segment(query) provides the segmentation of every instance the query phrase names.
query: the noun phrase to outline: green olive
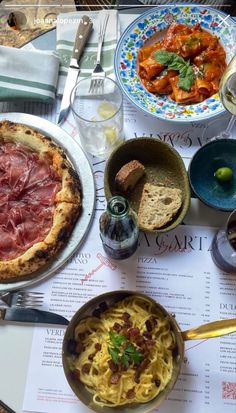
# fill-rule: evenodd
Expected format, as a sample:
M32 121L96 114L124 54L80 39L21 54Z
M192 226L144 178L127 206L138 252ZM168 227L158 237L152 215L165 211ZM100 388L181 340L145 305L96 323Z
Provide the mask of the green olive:
M231 168L227 167L219 167L214 174L214 177L220 182L227 182L232 178L233 174L233 172Z

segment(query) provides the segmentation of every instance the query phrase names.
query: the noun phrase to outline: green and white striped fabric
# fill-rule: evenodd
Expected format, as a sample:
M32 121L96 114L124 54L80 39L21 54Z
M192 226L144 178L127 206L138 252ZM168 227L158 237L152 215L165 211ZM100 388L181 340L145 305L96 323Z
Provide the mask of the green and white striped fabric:
M12 47L0 46L0 101L14 101L18 100L31 101L39 101L48 103L52 103L55 98L56 94L59 69L59 58L51 52L28 50L13 48Z
M57 52L61 61L59 72L58 91L57 89L58 96L63 94L65 82L74 44L75 37L80 19L84 14L88 14L93 22L93 30L80 61L80 66L81 70L80 77L90 76L94 68L96 61L98 34L98 27L99 19L102 13L109 13L109 18L107 24L104 41L102 49L101 64L107 75L107 76L114 77L114 68L113 63L114 57L114 53L119 35L119 24L116 10L105 10L105 9L96 13L94 12L76 12L60 14L57 19Z

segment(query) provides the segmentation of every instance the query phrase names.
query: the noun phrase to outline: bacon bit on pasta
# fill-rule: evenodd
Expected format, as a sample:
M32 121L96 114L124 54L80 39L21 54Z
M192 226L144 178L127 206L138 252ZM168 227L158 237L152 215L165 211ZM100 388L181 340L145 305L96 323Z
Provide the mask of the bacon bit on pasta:
M146 320L145 324L148 332L151 332L152 330L152 325L149 319L147 320Z
M133 327L129 329L128 332L129 337L134 337L138 335L140 335L140 331L139 328L135 327Z
M124 321L128 321L128 320L131 316L128 312L124 312L122 316L122 318Z
M130 399L134 398L135 396L135 392L134 388L130 389L129 389L126 395L127 398Z
M145 338L142 336L140 335L134 338L136 339L134 340L137 345L141 347L145 344Z
M133 323L129 320L128 320L124 322L123 327L124 328L128 328L132 327Z
M140 371L137 369L134 374L134 380L136 383L140 383L140 379L141 371Z
M108 359L108 364L111 371L114 373L118 371L119 367L118 365L114 363L112 359L110 359L109 361Z
M110 379L110 383L112 384L116 384L118 383L121 376L121 374L119 373L115 373L111 375Z
M112 330L115 330L116 332L120 332L122 329L122 325L116 322L116 324L115 322L112 328L114 329Z
M100 351L102 347L100 343L96 343L95 345L95 349L98 351Z
M87 374L89 374L91 366L91 364L89 363L85 363L82 367L82 373Z
M149 358L145 358L140 364L137 368L134 374L134 381L137 383L139 383L140 379L140 376L142 372L143 372L150 362L148 359Z
M150 332L156 327L157 323L157 321L155 317L153 316L149 316L151 317L147 320L146 320L145 324L148 332Z
M144 337L148 339L152 339L152 333L147 331L148 332L144 332L143 335Z
M90 354L89 354L88 358L90 361L94 361L93 360L97 352L101 350L102 347L100 343L96 343L94 346L95 348L95 352L94 352Z

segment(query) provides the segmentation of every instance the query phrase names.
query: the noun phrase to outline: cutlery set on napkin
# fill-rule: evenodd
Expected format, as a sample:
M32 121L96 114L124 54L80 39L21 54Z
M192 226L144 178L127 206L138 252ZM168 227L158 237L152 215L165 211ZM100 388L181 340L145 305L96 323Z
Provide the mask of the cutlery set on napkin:
M109 14L103 43L101 61L103 68L108 76L111 77L114 75L114 68L113 63L114 57L114 53L120 32L120 27L117 12L116 10L102 10L98 13L89 13L89 18L91 19L93 26L92 32L85 47L79 63L81 71L81 77L86 77L91 76L96 63L96 59L98 42L99 22L103 19L105 14ZM57 92L58 95L62 95L64 90L67 75L75 39L76 34L80 20L83 15L82 13L64 13L59 15L58 20L56 33L57 39L57 44L56 48L60 59L60 65Z
M57 39L57 51L28 50L23 48L19 49L0 45L0 101L14 101L18 100L29 101L39 101L52 104L56 96L61 96L64 92L66 80L74 46L77 30L84 13L81 12L61 13L57 19L56 35ZM96 63L96 53L97 49L99 20L104 13L109 13L109 17L107 25L102 54L102 63L107 75L113 74L113 59L119 32L119 26L116 10L102 10L98 13L89 13L89 18L92 22L93 30L91 35L87 44L83 43L83 49L79 55L81 76L90 76Z

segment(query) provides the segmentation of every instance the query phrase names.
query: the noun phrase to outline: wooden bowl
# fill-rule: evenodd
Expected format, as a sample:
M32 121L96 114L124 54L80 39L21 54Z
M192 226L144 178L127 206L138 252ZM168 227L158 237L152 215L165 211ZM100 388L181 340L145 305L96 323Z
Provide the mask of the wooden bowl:
M138 213L139 206L142 193L143 187L146 182L158 185L163 185L169 187L182 189L182 204L179 210L172 220L164 226L151 232L162 233L169 231L173 229L182 222L188 210L190 203L190 190L187 172L183 160L177 151L168 144L158 139L145 137L131 139L118 146L111 154L107 162L104 177L104 190L107 201L114 195L120 194L117 190L115 183L115 176L121 167L130 161L135 159L141 162L145 167L146 174L137 184L134 189L125 195L134 211Z

